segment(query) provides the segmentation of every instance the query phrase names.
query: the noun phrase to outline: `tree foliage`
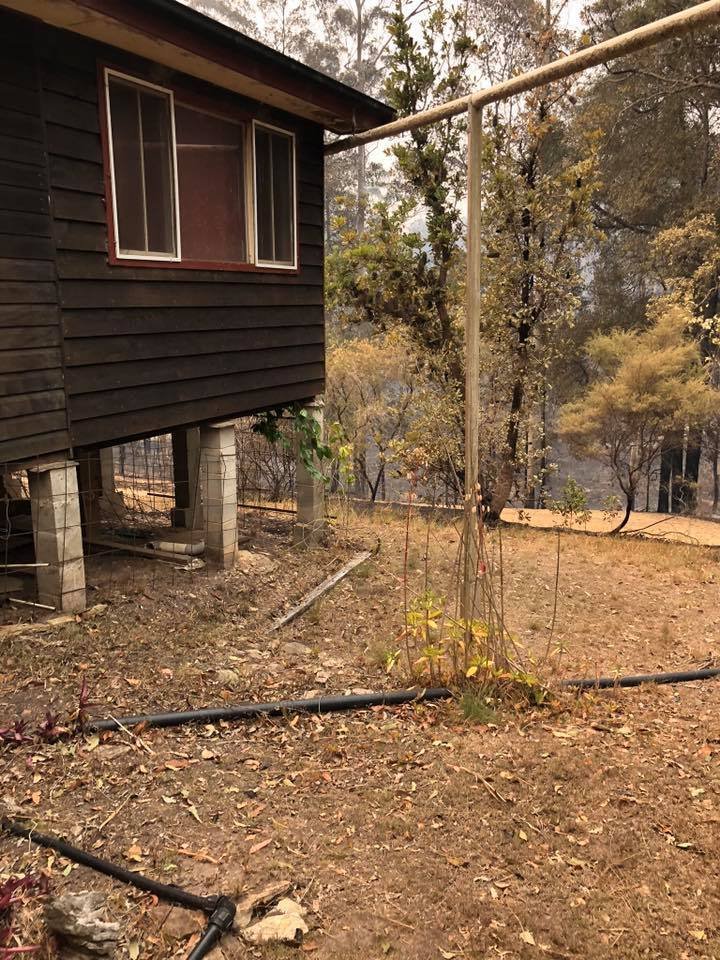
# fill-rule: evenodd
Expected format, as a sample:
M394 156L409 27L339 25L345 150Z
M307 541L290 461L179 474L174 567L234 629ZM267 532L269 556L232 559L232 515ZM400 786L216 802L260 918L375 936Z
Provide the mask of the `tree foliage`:
M328 419L338 424L346 441L352 445L356 471L366 485L372 500L376 499L387 470L398 458L395 444L407 437L427 403L432 389L421 359L412 341L399 328L367 338L345 341L330 349L327 360L328 386L326 398Z
M650 325L643 332L619 330L593 336L587 348L594 378L582 397L562 407L559 432L578 457L600 460L608 466L626 498L626 513L617 530L624 526L635 506L636 494L650 464L658 457L665 435L686 427L699 427L705 423L717 404L718 395L708 384L707 372L702 363L698 346L687 334L690 315L679 303L660 298L650 309Z

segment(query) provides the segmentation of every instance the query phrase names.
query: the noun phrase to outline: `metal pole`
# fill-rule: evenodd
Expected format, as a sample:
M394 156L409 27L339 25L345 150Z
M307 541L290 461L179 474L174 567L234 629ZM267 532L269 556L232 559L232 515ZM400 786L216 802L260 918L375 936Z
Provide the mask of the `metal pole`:
M477 577L479 552L478 505L479 481L478 468L479 412L479 360L480 294L482 259L481 193L482 189L482 109L471 105L468 109L467 190L466 308L465 323L465 459L464 482L464 532L463 581L461 595L461 617L467 623L475 618Z
M646 48L664 40L679 36L695 28L715 25L720 19L720 0L709 0L551 62L491 87L364 132L341 138L326 145L325 154L335 154L358 146L390 137L463 113L470 104L481 107L579 73L589 68Z

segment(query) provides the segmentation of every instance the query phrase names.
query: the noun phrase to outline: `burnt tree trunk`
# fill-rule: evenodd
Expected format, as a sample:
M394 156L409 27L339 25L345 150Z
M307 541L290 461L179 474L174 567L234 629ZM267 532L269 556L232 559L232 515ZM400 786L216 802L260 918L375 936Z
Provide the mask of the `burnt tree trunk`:
M668 513L677 512L681 499L680 487L682 483L682 440L675 433L667 437L663 443L660 455L660 464L657 511L661 513Z
M685 455L685 462L683 474L682 493L684 511L694 511L697 506L699 474L702 450L702 434L697 431L691 431L688 437Z
M684 497L683 453L683 447L679 442L672 450L671 466L672 474L670 492L670 513L683 513L685 504Z
M635 505L635 493L629 494L626 493L626 507L624 515L618 526L611 531L611 535L621 532L628 522Z

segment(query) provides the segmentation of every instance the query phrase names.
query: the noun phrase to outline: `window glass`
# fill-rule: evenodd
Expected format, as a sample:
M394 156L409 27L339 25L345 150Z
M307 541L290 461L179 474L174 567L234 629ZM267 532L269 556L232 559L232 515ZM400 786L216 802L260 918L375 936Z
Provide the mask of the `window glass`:
M173 181L172 140L169 99L163 95L145 91L139 94L143 136L145 183L148 234L147 249L153 251L175 252L175 231L173 203L174 186Z
M258 124L252 130L240 122L185 104L175 103L172 93L107 71L108 131L111 146L117 252L126 257L175 258L194 264L243 264L252 259L248 246L248 227L253 219L247 208L248 173L245 160L251 145L254 150L255 200L254 221L256 261L262 265L295 266L296 258L294 139L291 134Z
M260 261L274 260L274 231L273 216L270 131L260 127L255 127L256 210L256 230L257 256Z
M108 75L111 132L113 155L115 199L117 218L118 245L120 253L175 255L175 231L171 105L169 95Z
M247 258L245 201L245 168L243 150L243 128L241 124L176 104L176 126L181 245L184 260L230 262L245 262Z
M114 170L114 180L117 215L117 229L121 248L140 250L145 249L144 222L144 192L139 127L139 116L137 91L131 87L114 81L110 82L110 100Z
M295 255L293 140L290 135L257 125L255 130L256 221L258 262L294 265Z

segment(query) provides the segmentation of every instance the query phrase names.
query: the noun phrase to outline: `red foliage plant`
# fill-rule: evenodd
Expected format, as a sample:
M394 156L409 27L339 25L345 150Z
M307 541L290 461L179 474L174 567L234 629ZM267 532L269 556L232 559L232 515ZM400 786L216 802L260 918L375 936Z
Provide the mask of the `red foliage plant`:
M29 875L11 878L0 885L0 960L14 960L15 957L36 952L41 948L37 945L33 946L11 945L16 934L13 928L14 910L15 906L25 900L25 894L32 890L34 896L42 896L48 892L48 880L44 875Z

